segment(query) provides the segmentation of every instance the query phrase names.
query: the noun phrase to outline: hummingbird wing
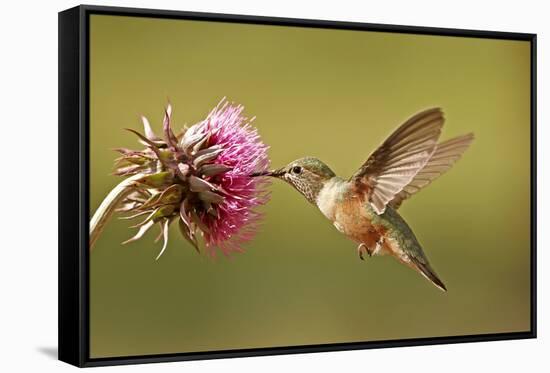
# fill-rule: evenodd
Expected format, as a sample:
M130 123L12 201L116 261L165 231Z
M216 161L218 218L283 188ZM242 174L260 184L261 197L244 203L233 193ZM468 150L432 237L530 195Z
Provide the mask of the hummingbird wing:
M364 194L377 214L382 214L385 210L388 203L407 185L411 182L416 175L426 164L436 149L437 144L444 121L443 112L438 108L433 108L420 112L409 119L396 130L371 154L367 160L350 179L359 193Z
M437 145L437 148L427 163L414 177L411 182L404 187L388 204L395 209L399 208L403 201L419 191L447 171L460 159L462 155L468 148L474 139L473 132L465 135L453 138Z

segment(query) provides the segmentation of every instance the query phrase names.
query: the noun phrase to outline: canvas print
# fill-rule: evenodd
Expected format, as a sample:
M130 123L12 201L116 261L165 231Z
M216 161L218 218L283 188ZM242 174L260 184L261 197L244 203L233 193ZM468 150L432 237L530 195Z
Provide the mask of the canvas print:
M151 355L475 335L529 331L531 326L530 291L530 79L531 53L528 41L362 31L92 14L89 20L90 95L89 350L91 358Z

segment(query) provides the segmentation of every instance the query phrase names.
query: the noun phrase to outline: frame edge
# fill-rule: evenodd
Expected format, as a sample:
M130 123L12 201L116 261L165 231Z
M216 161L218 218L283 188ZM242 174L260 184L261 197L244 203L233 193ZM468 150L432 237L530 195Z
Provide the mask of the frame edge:
M58 207L58 360L81 367L85 361L83 346L81 342L83 334L81 313L82 309L81 274L82 252L79 224L80 210L80 168L79 161L81 154L80 140L81 132L81 63L81 7L75 7L58 13Z
M530 202L531 214L531 268L531 333L533 338L537 338L537 248L537 182L537 34L531 34L530 44L531 72L530 71L531 87L530 98L531 104L530 111L531 121L531 156L530 160L531 174Z
M160 9L94 5L83 5L79 6L87 13L92 14L120 15L125 16L197 20L202 21L283 26L294 27L351 30L427 35L433 35L482 38L530 41L536 37L535 33L470 29L463 29L433 26L402 25L353 21L345 21L325 19L313 19L248 15L206 12Z

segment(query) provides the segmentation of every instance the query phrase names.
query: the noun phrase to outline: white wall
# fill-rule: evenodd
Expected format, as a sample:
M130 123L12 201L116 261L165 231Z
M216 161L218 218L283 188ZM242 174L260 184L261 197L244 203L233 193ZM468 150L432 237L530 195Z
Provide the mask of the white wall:
M0 90L1 94L0 135L2 157L0 207L1 230L0 241L0 370L6 372L30 371L35 368L41 371L69 371L70 367L54 359L57 342L57 48L57 12L78 4L72 1L13 1L3 1L0 25ZM97 5L113 5L227 13L413 25L538 33L539 137L539 261L539 340L481 343L297 355L135 366L111 368L117 371L182 370L195 372L234 371L353 371L459 372L483 370L505 372L515 372L549 365L546 355L550 349L548 338L549 325L547 292L550 272L547 251L549 244L548 216L549 200L544 191L550 190L548 168L544 171L542 165L549 164L549 96L549 76L546 69L550 56L550 25L543 1L422 1L331 1L327 3L279 0L270 2L237 0L139 1L95 1ZM33 224L35 234L29 235L26 226Z

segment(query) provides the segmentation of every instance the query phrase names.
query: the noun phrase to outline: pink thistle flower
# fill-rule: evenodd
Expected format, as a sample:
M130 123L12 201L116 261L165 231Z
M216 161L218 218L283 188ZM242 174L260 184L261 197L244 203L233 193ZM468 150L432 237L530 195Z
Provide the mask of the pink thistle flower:
M245 108L241 105L233 105L223 99L211 112L204 121L196 125L194 133L211 133L209 143L221 146L223 150L213 163L231 167L230 171L206 179L214 184L219 185L225 196L224 201L218 205L217 215L205 213L201 216L201 220L208 228L208 233L204 234L206 246L210 248L210 254L216 256L213 247L217 247L225 254L242 251L241 245L254 237L257 229L258 223L262 216L255 208L268 202L269 196L267 189L269 181L264 178L250 178L251 173L266 171L269 166L269 160L267 154L268 147L262 142L256 128L251 125L255 118L249 120L241 114Z
M243 251L242 245L254 237L262 214L256 209L270 200L267 188L269 181L264 178L253 178L252 174L267 171L269 164L267 146L263 144L256 129L250 123L255 119L248 120L243 114L244 106L227 103L224 98L210 113L206 119L177 135L171 130L171 106L167 107L164 118L163 138L156 136L146 119L142 117L145 136L133 131L148 148L141 151L117 149L123 156L117 160L116 174L134 178L133 189L126 197L119 211L132 213L129 219L144 215L146 219L136 226L140 229L127 243L141 238L155 223L159 223L164 245L158 257L163 253L167 245L169 225L177 219L183 236L198 250L197 232L201 232L209 255L216 257L216 247L225 255Z

